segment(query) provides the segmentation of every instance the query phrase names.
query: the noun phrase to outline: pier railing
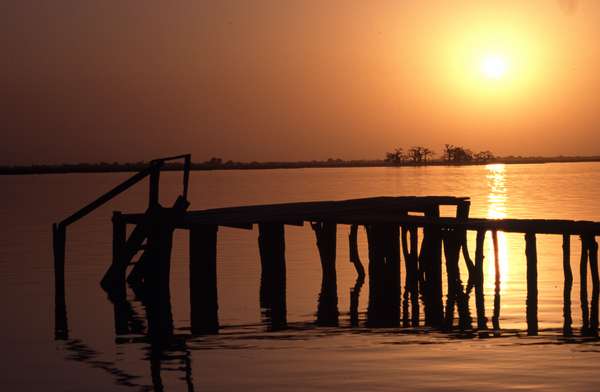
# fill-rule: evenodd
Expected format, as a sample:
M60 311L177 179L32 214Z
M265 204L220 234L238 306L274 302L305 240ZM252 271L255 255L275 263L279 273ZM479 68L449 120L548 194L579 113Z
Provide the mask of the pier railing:
M191 158L190 153L151 160L147 167L121 183L61 221L53 224L53 241L55 284L56 319L58 324L60 320L65 319L65 325L57 325L56 331L57 335L67 334L64 280L64 273L66 238L67 227L78 221L149 176L148 209L147 213L159 207L159 186L161 170L166 162L176 160L183 160L183 182L181 198L187 200L189 185L189 177ZM114 232L113 242L118 242L117 237L125 236L124 225L118 227L119 233ZM139 230L136 234L140 245L145 237ZM115 213L113 217L118 219L119 213ZM64 318L61 313L65 313Z

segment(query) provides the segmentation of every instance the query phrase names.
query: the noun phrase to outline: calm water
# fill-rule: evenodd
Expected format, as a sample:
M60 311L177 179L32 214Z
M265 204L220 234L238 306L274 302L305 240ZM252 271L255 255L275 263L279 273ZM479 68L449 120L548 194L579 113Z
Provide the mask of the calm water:
M314 236L309 227L286 227L288 331L265 332L258 303L260 269L256 231L220 228L218 253L221 335L183 340L160 361L150 359L148 345L138 336L115 338L113 308L98 283L111 260L111 210L141 211L145 205L146 187L138 187L68 229L66 278L70 340L61 343L53 340L53 288L50 226L130 174L75 174L0 177L0 290L2 351L0 382L1 390L147 390L162 384L167 390L402 390L517 390L597 390L597 364L600 359L600 345L595 341L566 341L558 336L562 321L562 281L561 238L549 236L538 237L540 337L525 337L525 263L523 235L499 235L502 281L501 327L507 329L501 337L460 339L448 335L390 330L371 330L349 327L349 289L354 285L355 271L348 259L347 226L338 229L338 288L340 316L340 328L318 328L314 326L321 272ZM408 168L376 168L192 172L190 195L193 209L261 203L355 198L384 195L440 195L471 196L471 217L557 218L599 220L600 163ZM184 232L176 232L173 255L171 290L176 334L186 335L189 329L187 238ZM486 241L486 314L491 317L493 301L493 255L489 236ZM161 199L165 205L171 204L180 189L180 173L163 174ZM574 327L580 324L578 296L579 282L575 275L573 298ZM573 272L578 271L579 241L572 239ZM358 239L363 262L367 262L366 239L362 230ZM365 315L368 287L365 283L360 301L361 319ZM133 308L143 321L144 310L129 292ZM474 254L474 238L470 238L470 252Z

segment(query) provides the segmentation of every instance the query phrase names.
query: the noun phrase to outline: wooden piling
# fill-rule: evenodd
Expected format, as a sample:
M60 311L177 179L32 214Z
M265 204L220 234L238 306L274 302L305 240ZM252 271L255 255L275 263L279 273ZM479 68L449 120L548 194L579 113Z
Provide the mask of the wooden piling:
M65 256L66 234L66 227L60 224L53 224L53 246L54 266L55 296L55 340L64 340L68 339L68 326L66 309L65 286Z
M386 286L390 288L386 293L389 298L390 313L391 323L396 326L399 325L400 319L401 300L402 296L401 287L401 257L400 234L400 227L396 224L390 224L386 231L388 236L386 241L387 243L386 266Z
M145 248L142 254L131 270L126 279L133 289L139 291L142 287L142 283L147 270L148 258L149 260L147 248L142 245L144 241L148 236L149 226L148 222L152 221L152 216L155 212L156 206L148 208L145 215L148 221L139 223L135 226L126 242L125 246L124 255L121 259L119 268L126 269L135 255L141 250ZM175 217L183 214L189 205L189 203L185 197L181 196L176 199L169 213ZM101 282L103 287L109 287L112 280L114 280L112 276L115 266L111 265Z
M174 221L171 209L167 209L157 206L151 217L152 220L148 236L147 249L149 256L148 260L147 273L144 280L145 284L145 294L147 309L149 334L152 339L161 342L173 335L173 323L170 299L170 273L172 242L174 227Z
M369 302L367 314L367 325L372 326L398 326L400 319L400 300L401 296L400 279L400 243L399 226L394 224L376 224L367 226L367 235L369 247Z
M589 258L592 286L591 310L590 313L590 331L592 335L597 336L598 332L599 315L598 312L600 289L600 285L598 267L598 245L593 235L589 235L588 241L589 247Z
M450 330L453 328L454 312L454 308L456 304L458 296L458 287L459 282L458 273L458 264L460 252L460 244L457 231L453 229L446 229L443 233L443 246L446 263L447 285L447 296L445 313L444 328L446 330Z
M573 276L570 261L570 234L563 234L562 251L563 249L563 270L564 274L563 303L563 317L564 321L563 328L563 334L569 337L572 333L571 299L571 293L573 280Z
M126 297L126 273L127 263L123 261L127 236L126 228L126 224L122 218L122 213L119 211L115 211L112 218L113 228L112 261L113 272L111 286L111 297L120 300Z
M430 238L428 244L430 251L428 259L429 265L427 269L429 273L428 280L430 300L429 300L431 309L430 316L430 325L434 327L442 327L444 320L443 298L442 285L442 240L441 229L438 227L430 227L427 234ZM436 219L440 217L440 213L439 206L435 206L424 213L426 217Z
M286 277L285 254L285 246L284 225L277 223L259 223L259 248L261 259L261 307L268 310L270 317L270 326L273 330L285 328L287 324L286 315Z
M160 165L155 165L150 173L149 180L149 195L148 199L149 203L149 209L159 205L159 194L160 172Z
M357 238L358 234L358 224L354 224L350 226L349 239L349 257L351 262L354 265L357 272L357 278L354 286L350 290L350 320L351 326L356 327L359 323L359 317L358 313L360 292L365 280L365 271L359 255Z
M357 276L355 284L350 290L350 323L352 327L357 327L359 324L359 311L358 313L359 305L360 292L364 283L365 277L363 276Z
M192 334L207 334L218 333L219 328L218 313L217 280L217 236L218 226L214 225L197 225L190 228L189 233L189 270L191 325L191 330Z
M467 269L467 284L464 288L461 278L460 267L457 262L457 268L456 272L457 276L457 306L459 314L459 327L463 330L467 330L472 329L472 320L469 307L469 292L473 286L475 265L471 259L468 251L467 230L464 228L455 228L459 250L459 254L462 249L463 256ZM470 204L469 200L462 200L457 206L456 219L460 222L467 222L469 218Z
M322 281L318 304L317 317L317 325L334 326L338 325L338 319L339 315L338 306L337 287L336 264L336 250L337 228L336 223L326 222L316 222L311 224L311 226L315 234L322 268Z
M147 272L148 258L148 253L145 249L141 255L138 260L133 266L126 280L127 282L134 291L141 289L143 284L143 279Z
M526 303L527 311L527 331L528 335L537 335L538 331L538 312L537 308L538 298L537 271L537 254L536 235L532 232L525 233L527 266L527 299Z
M583 334L587 334L589 331L589 313L587 293L587 272L588 254L589 246L587 241L584 236L580 236L581 244L580 269L580 302L582 314L582 327L581 329Z
M411 323L413 327L418 327L420 315L419 306L419 287L420 283L419 278L418 253L418 230L416 226L409 227L410 239L411 280Z
M413 226L402 226L401 230L402 236L402 247L405 264L405 287L403 299L403 327L409 327L409 299L410 301L410 321L413 327L417 327L419 323L419 310L418 287L419 282L418 263L418 234L417 227Z
M476 240L475 265L475 287L477 319L478 330L487 330L487 319L485 313L484 286L484 275L483 271L484 251L484 243L486 232L485 230L478 230Z
M492 322L494 330L499 331L500 329L499 319L500 315L500 306L501 296L500 298L501 280L500 261L499 254L498 235L497 230L492 230L492 238L494 254L495 279L494 302L493 314L492 318Z
M126 298L112 299L114 320L115 335L126 335L130 333L129 323L130 309L129 304Z
M358 239L357 241L358 233L358 224L354 224L350 226L349 239L349 255L350 261L354 266L359 277L365 278L365 270L360 258L358 248Z

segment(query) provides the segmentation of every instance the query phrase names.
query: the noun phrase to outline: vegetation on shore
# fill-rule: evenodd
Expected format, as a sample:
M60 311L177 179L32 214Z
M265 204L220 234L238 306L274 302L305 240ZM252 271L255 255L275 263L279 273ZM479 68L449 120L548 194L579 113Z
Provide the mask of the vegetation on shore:
M433 161L435 156L435 152L427 147L419 146L413 146L405 151L400 146L391 152L386 153L385 161L394 165L403 165L408 163L415 164L426 164ZM469 149L461 146L455 146L451 144L445 144L441 157L439 161L447 163L469 163L473 162L482 163L493 161L495 157L491 151L487 150L474 153Z
M401 147L391 152L387 153L385 159L377 160L349 160L335 159L288 162L248 162L224 161L219 158L212 158L203 162L195 162L191 164L191 170L238 170L271 169L314 168L348 167L420 166L429 165L435 166L448 165L473 165L493 163L520 164L534 163L569 162L595 162L600 161L600 156L577 156L533 157L513 156L499 157L495 156L489 151L474 153L470 150L460 146L446 145L440 158L436 159L433 151L425 147L417 146L404 151ZM106 162L46 165L14 166L0 166L0 175L19 174L81 173L122 172L135 172L147 167L148 163L142 161L133 163ZM181 170L183 164L176 162L165 164L164 170Z

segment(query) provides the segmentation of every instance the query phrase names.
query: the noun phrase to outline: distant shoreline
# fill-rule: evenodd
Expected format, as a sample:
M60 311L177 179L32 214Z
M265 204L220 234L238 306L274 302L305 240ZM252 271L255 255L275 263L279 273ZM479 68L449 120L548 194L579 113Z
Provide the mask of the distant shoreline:
M451 166L465 166L495 164L534 164L555 163L600 162L600 156L574 157L561 156L555 157L515 157L511 156L484 161L452 162L440 160L434 160L419 163L405 162L399 165L381 160L349 160L331 159L324 161L270 162L215 162L211 161L192 163L191 170L199 171L220 170L255 170L278 169L327 168L391 167ZM0 166L0 175L56 174L81 173L98 173L137 172L148 166L148 162L126 163L101 163L93 164L86 163L80 164L40 165L23 166L25 165ZM163 170L168 171L182 170L181 163L165 164Z

